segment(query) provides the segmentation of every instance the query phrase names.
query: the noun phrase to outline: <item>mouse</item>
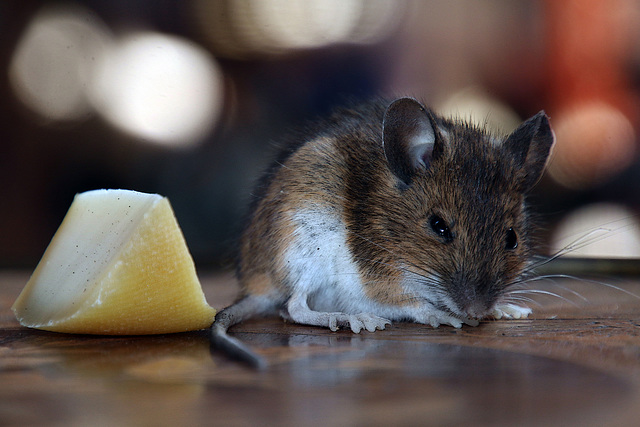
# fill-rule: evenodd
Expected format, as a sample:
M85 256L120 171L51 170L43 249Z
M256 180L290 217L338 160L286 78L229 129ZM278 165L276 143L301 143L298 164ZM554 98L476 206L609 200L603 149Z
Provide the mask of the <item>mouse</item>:
M244 343L227 333L229 328L250 318L279 314L285 321L337 330L343 328L354 332L383 330L393 322L410 322L432 326L476 326L485 318L525 319L532 311L515 290L530 275L535 243L531 216L527 207L527 194L541 178L556 138L544 110L524 121L509 135L497 135L483 127L457 118L444 118L411 96L390 100L378 99L351 107L342 107L290 140L258 185L246 225L241 235L236 273L240 289L238 300L218 312L210 329L212 346L256 367L265 367L265 360Z

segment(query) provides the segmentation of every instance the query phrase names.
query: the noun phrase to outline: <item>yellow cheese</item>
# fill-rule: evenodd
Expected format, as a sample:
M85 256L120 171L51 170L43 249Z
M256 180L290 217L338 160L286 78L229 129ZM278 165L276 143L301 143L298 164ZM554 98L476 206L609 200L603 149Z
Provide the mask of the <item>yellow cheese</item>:
M12 308L22 326L60 332L91 334L124 335L172 333L207 328L213 321L216 311L207 304L185 241L168 200L162 196L123 190L97 190L78 194L31 277Z

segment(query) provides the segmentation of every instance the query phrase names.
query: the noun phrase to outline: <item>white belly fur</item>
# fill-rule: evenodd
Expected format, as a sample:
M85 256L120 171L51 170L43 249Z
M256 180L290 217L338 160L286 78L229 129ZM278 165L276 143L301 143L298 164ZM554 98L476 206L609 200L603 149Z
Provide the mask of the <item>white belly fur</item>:
M293 216L293 220L297 227L294 241L285 256L290 285L297 291L303 292L309 295L308 304L313 310L330 312L337 311L352 314L363 312L379 313L381 307L365 295L360 274L347 246L347 232L337 211L311 207L297 212Z
M347 231L337 211L311 207L297 212L292 216L297 227L294 241L286 255L286 261L290 286L294 292L307 294L309 307L313 310L324 312L340 312L348 314L370 313L392 320L415 319L417 313L423 314L426 307L428 312L431 308L420 305L400 306L380 303L368 297L364 289L361 275L347 245Z

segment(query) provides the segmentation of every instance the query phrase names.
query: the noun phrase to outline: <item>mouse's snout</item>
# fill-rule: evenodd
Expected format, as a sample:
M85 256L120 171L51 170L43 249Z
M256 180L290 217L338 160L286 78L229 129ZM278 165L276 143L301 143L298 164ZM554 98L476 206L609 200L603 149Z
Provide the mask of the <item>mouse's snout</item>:
M481 319L487 316L490 312L491 308L494 304L488 304L483 301L476 300L472 302L466 307L462 309L463 313L468 317L474 319Z
M498 293L496 290L496 281L491 278L483 279L479 280L478 278L470 279L466 275L458 273L452 280L451 297L458 311L466 317L474 319L480 319L489 315L493 308L498 297Z

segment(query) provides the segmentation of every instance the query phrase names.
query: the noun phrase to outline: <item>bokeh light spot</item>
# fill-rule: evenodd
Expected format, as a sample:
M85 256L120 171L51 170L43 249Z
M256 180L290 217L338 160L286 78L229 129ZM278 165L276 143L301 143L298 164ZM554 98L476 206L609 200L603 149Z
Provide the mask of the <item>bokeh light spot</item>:
M211 129L220 113L223 97L223 77L218 65L208 53L198 46L179 38L151 32L136 32L123 37L115 46L111 54L105 57L92 89L92 99L97 109L114 125L138 137L169 146L179 145L184 146L199 142Z
M275 55L303 49L320 48L342 43L353 44L369 44L378 42L388 36L397 26L405 10L405 2L392 2L385 0L222 0L214 2L206 0L196 0L193 4L193 15L217 55L238 58Z
M475 124L481 127L486 127L491 131L498 135L508 133L514 130L520 123L520 118L509 106L495 98L491 97L482 87L474 86L470 86L454 93L438 104L437 109L443 116L458 118Z
M34 16L19 41L9 67L9 79L16 96L30 109L49 121L72 121L88 117L93 111L86 98L85 92L97 61L110 42L111 35L101 20L90 11L78 6L44 8Z
M552 125L556 134L556 144L548 172L554 180L569 188L580 189L600 184L628 167L635 157L636 151L636 136L633 126L627 117L611 105L601 102L593 102L566 109L552 117Z

